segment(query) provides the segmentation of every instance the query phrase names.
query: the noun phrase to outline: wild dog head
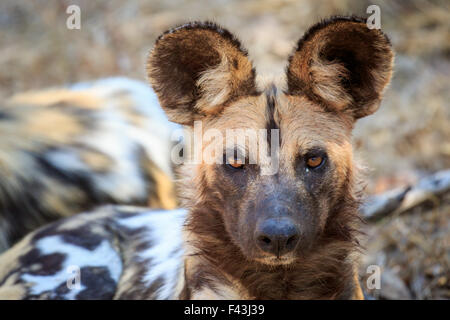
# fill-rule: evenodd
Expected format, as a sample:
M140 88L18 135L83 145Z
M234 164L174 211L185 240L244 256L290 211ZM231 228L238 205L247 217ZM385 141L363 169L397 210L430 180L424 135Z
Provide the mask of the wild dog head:
M257 84L254 69L246 51L230 32L212 23L190 23L171 30L160 36L148 59L148 75L163 108L171 120L192 129L196 121L201 121L203 132L214 130L226 138L226 129L269 130L266 139L256 139L257 147L269 154L271 149L277 147L278 169L272 174L264 174L265 163L262 156L250 148L247 138L236 144L230 154L226 144L213 149L215 158L229 160L224 163L207 163L203 161L184 171L186 182L183 190L187 195L186 205L192 207L189 228L196 236L203 253L218 256L227 251L229 256L244 257L248 262L276 266L293 264L333 241L352 242L357 200L355 194L356 176L351 144L351 132L356 120L371 114L378 109L383 92L390 80L393 61L393 53L388 39L380 30L369 29L361 19L336 17L313 26L299 41L287 64L286 83L280 86L272 83L267 86ZM274 145L270 129L277 129L279 138ZM203 144L203 150L215 143L209 136L209 143Z

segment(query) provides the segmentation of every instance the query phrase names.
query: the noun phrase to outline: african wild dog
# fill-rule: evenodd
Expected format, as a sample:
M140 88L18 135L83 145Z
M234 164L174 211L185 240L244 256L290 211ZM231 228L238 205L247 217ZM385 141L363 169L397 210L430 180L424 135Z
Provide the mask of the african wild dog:
M88 83L80 83L69 87L44 90L19 94L0 104L0 253L31 231L47 223L102 204L114 203L144 205L159 208L171 209L176 206L172 192L172 170L169 164L170 134L175 125L169 123L159 106L154 92L144 83L124 78L111 78Z
M381 31L367 28L363 20L355 17L334 17L312 27L299 41L288 62L285 84L270 83L264 86L257 83L255 72L245 50L231 33L212 23L192 23L170 30L159 37L148 59L148 72L151 83L169 119L185 126L192 135L194 121L201 121L204 130L214 129L220 132L230 129L279 129L278 171L264 175L268 164L262 160L254 164L248 160L257 157L245 142L235 145L231 153L223 147L213 154L219 159L227 158L225 164L187 163L180 167L182 201L186 211L164 213L129 207L107 207L89 215L85 214L56 223L31 234L0 258L0 295L18 298L109 298L254 299L356 299L362 297L355 270L358 262L358 210L360 191L360 173L352 155L351 134L355 121L376 111L391 76L393 53L388 39ZM63 269L69 264L79 264L81 271L81 285L77 292L67 289ZM276 147L268 136L258 141L258 146L267 152ZM190 143L186 143L185 155L191 157ZM245 152L246 158L233 157Z

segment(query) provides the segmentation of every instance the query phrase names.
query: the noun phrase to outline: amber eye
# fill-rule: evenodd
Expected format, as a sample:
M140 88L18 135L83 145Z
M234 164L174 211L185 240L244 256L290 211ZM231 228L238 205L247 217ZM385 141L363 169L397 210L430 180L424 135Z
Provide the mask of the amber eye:
M317 168L322 164L324 160L323 157L319 156L312 156L314 157L309 157L306 162L307 166L312 169Z
M233 168L236 169L243 169L244 167L244 165L240 160L236 159L228 159L227 164Z

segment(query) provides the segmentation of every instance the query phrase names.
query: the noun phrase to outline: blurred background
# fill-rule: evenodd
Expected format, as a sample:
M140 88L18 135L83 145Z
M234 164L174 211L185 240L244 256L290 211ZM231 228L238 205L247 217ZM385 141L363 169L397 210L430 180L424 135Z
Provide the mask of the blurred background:
M147 54L159 34L175 25L194 20L212 20L224 26L241 39L256 67L258 74L281 74L296 42L311 25L330 15L351 14L367 17L366 8L373 3L381 8L381 28L391 39L396 55L394 76L379 112L360 121L356 127L354 141L358 156L368 165L367 191L369 195L382 195L389 190L399 190L416 185L430 174L450 168L450 2L445 0L426 1L294 0L220 0L200 1L178 0L150 1L77 1L1 0L0 8L0 100L15 93L111 76L121 75L145 81L145 62ZM438 195L431 193L420 205L391 211L375 218L371 216L365 227L368 240L360 273L363 279L367 278L367 266L373 264L381 266L382 283L380 289L366 291L367 297L386 299L450 299L450 204L447 188ZM70 30L66 28L67 6L77 4L81 10L81 30Z

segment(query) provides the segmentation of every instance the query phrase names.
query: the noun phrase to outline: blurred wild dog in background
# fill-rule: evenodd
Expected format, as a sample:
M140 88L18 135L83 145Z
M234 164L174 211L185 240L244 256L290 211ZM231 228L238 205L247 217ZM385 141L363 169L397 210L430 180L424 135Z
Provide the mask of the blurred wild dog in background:
M111 78L88 83L81 83L65 87L18 94L0 104L0 252L6 249L29 232L49 222L104 204L129 204L150 206L155 208L172 209L176 206L172 183L173 178L169 155L171 147L170 132L177 127L169 122L160 108L155 95L147 84L124 78Z
M231 33L213 23L190 23L170 30L159 37L148 59L148 77L170 121L184 125L191 136L195 121L201 121L205 130L213 129L222 133L229 129L279 130L278 170L273 174L265 174L268 165L251 151L245 140L233 145L233 150L214 148L218 163L186 163L180 167L180 191L183 210L164 212L129 207L111 206L54 223L30 234L0 258L0 297L27 298L210 299L361 299L362 295L356 273L360 246L358 241L361 174L352 152L351 135L355 121L376 111L391 76L393 56L389 40L380 30L368 29L364 20L354 17L334 17L314 25L299 41L288 61L285 83L260 83L245 50ZM79 265L81 285L72 289L66 285L65 267ZM265 140L258 140L258 148L268 151L275 147L269 134ZM191 158L190 144L186 144L185 156ZM253 164L250 158L259 160Z

